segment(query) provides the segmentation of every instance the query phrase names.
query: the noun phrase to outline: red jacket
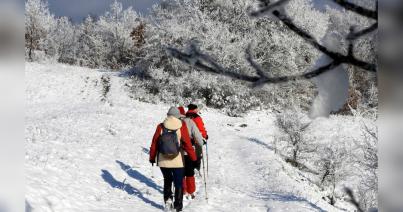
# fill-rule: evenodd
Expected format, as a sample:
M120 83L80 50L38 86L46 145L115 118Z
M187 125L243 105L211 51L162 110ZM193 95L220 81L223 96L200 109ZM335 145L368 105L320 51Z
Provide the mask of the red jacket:
M189 110L186 114L186 116L191 118L194 121L203 137L203 138L208 139L208 135L206 130L205 127L204 123L202 119L197 113L197 112L193 110Z
M186 124L182 120L181 134L181 145L182 149L186 152L192 161L196 161L197 158L191 142L191 141ZM150 161L155 161L157 155L158 149L158 140L161 134L162 129L160 123L157 127L153 137L150 149Z
M179 106L178 108L180 112L180 114L185 115L186 115L186 114L185 110L183 106Z

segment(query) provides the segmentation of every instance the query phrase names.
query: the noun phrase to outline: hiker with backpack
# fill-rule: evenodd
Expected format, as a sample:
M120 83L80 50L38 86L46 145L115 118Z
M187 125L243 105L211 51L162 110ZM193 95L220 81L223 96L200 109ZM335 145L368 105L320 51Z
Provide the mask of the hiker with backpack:
M153 137L150 149L150 156L149 160L152 164L157 163L161 170L164 180L164 200L166 209L174 209L177 211L182 211L183 205L183 191L182 184L184 173L184 153L186 152L191 161L196 161L197 158L194 150L192 146L187 126L185 122L180 120L180 118L184 117L176 107L171 107L168 112L165 120L160 124L157 127ZM174 197L174 201L173 201L172 182L175 188Z
M180 112L184 117L184 118L181 119L186 123L188 129L192 144L195 149L197 158L197 161L195 162L192 161L189 156L185 153L184 159L185 163L185 175L183 181L183 186L184 196L188 199L190 198L194 200L195 196L194 192L196 191L195 174L195 169L197 166L198 161L200 161L203 153L202 152L203 138L198 128L193 120L188 117L185 117L185 112L184 108L182 107L178 107L178 108Z

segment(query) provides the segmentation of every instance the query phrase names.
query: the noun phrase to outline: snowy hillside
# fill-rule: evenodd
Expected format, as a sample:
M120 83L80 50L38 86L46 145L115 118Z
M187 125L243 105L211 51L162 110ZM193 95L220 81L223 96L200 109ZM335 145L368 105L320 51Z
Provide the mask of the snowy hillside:
M43 65L35 63L26 63L26 154L27 206L32 211L45 212L49 211L62 212L89 211L105 212L162 211L162 176L157 167L152 168L148 161L148 150L153 133L157 124L164 118L169 105L156 105L139 102L131 99L123 87L126 79L115 73L63 65ZM198 196L190 203L185 203L184 211L248 211L340 211L322 199L319 189L311 183L298 171L283 160L273 149L274 135L279 132L275 124L275 116L267 111L254 111L242 118L233 118L208 108L202 112L209 135L209 150L208 203L204 198L204 189L198 178ZM344 121L333 117L334 120L322 120L320 125L324 133L335 134L333 122ZM352 133L357 130L351 126L343 130L347 133Z

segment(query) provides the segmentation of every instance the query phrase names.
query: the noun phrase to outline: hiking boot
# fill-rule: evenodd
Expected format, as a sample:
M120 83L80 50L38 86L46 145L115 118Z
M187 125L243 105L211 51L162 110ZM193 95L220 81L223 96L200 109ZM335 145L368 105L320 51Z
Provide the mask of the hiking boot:
M164 211L168 211L166 212L171 211L172 211L173 207L174 208L172 199L170 198L165 201Z
M190 194L186 192L185 192L183 196L184 196L185 199L190 199Z

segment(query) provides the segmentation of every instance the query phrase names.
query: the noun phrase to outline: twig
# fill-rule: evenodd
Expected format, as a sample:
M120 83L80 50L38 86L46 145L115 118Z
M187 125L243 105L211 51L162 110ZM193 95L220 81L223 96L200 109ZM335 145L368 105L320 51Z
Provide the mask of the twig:
M348 195L350 199L349 200L356 208L358 211L359 212L364 212L364 211L361 207L359 203L356 199L354 195L352 190L349 188L345 188L345 191L347 195Z
M354 32L348 35L346 39L349 40L354 40L358 39L358 38L366 35L376 30L377 28L378 30L378 22L375 23L368 27L360 31L356 32Z
M246 59L249 63L256 71L259 76L263 79L265 79L269 78L269 77L265 71L264 71L260 65L253 60L252 52L251 50L252 44L249 44L247 48L245 53L246 57Z

